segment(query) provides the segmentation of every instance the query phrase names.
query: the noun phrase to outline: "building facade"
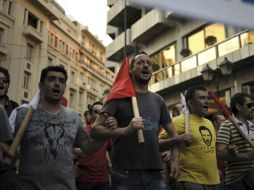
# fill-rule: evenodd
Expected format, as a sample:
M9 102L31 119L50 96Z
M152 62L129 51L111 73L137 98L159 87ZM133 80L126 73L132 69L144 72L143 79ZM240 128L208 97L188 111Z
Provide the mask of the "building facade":
M69 77L64 95L68 101L68 106L82 114L88 105L99 99L103 98L105 90L110 89L115 74L105 67L105 48L101 42L93 34L89 32L88 28L81 25L75 21L71 21L65 14L64 10L53 0L0 0L0 65L7 68L10 72L11 78L10 88L8 93L11 98L19 103L29 102L37 90L41 69L49 65L63 65L67 70Z
M136 51L141 49L147 52L152 58L154 72L149 86L150 90L158 93L164 97L169 108L180 102L180 93L182 93L189 87L196 85L203 85L209 90L215 91L220 98L224 103L228 104L231 96L237 92L245 92L254 95L254 80L253 76L254 72L254 33L251 31L218 23L212 23L201 20L195 20L181 17L173 12L134 6L127 0L108 0L107 2L109 7L107 25L107 33L112 37L113 42L106 47L106 53L107 59L119 63L123 56L124 47L126 42L126 51L130 57ZM219 68L225 59L233 64L233 69L230 75L222 75ZM202 78L201 71L207 65L212 69L214 76L211 81L206 81ZM211 108L208 112L212 114L217 111L216 107L211 101ZM126 18L126 30L124 26L124 18Z

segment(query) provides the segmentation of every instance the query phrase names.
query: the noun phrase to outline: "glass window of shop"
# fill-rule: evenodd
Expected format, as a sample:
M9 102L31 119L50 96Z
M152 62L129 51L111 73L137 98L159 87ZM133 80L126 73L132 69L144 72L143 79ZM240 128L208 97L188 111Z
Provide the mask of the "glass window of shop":
M211 46L215 44L224 40L225 40L225 28L223 24L216 23L209 25L187 37L188 47L192 54L198 53L206 48Z
M155 54L151 56L153 63L153 67L154 71L173 65L176 61L176 48L175 43L164 48Z

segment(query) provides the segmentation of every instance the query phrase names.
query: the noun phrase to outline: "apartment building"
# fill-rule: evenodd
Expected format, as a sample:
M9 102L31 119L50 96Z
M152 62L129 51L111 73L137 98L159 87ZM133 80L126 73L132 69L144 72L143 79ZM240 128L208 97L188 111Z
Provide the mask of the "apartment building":
M149 89L163 96L169 108L180 102L180 93L182 93L189 87L195 85L203 85L208 89L216 92L222 102L228 104L231 96L237 92L245 92L254 95L254 80L253 76L254 72L254 35L253 31L227 25L199 20L195 20L181 17L173 12L134 6L127 0L107 0L109 8L107 22L107 33L112 37L113 42L106 47L106 53L107 59L119 63L123 57L123 53L126 39L126 51L130 57L136 49L140 49L146 51L152 58L154 72L150 82ZM207 78L211 80L204 80L201 73L205 69L211 75ZM210 114L217 111L216 106L211 102ZM222 65L226 65L227 68L232 70L222 74ZM124 18L126 18L126 30L124 26Z
M20 103L29 102L37 90L41 69L49 65L63 65L67 70L69 77L67 84L66 91L64 95L68 101L68 106L74 109L82 115L87 106L97 100L103 98L104 92L111 87L115 74L105 67L105 48L101 42L85 27L81 25L76 21L70 20L65 14L64 10L53 0L0 0L0 65L7 68L11 75L11 81L9 91L10 98Z

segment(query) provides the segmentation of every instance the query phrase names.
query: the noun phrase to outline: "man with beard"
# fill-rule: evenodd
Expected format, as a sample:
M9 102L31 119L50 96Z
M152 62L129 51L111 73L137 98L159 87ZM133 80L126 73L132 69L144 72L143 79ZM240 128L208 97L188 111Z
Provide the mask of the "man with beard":
M148 84L152 74L152 64L149 57L144 51L134 56L131 62L130 73L134 86L140 114L140 117L136 118L134 117L132 107L131 98L113 99L106 103L101 113L97 118L92 128L91 135L98 138L114 139L112 153L112 170L111 174L112 180L112 190L142 189L151 190L166 190L166 186L161 174L161 170L163 170L163 166L160 154L158 140L158 136L161 125L171 137L177 135L174 129L165 103L162 97L148 90ZM177 148L174 148L171 169L172 167L171 175L178 176L178 152ZM114 128L109 128L105 127L110 120L105 122L105 114L111 116L115 117L118 123L118 127ZM145 142L146 143L139 145L136 131L143 128Z
M247 142L240 134L230 121L226 120L226 121L222 123L219 130L217 134L217 154L219 159L226 161L226 180L225 178L226 185L226 189L231 190L236 190L240 189L243 190L254 189L254 151ZM251 120L251 117L253 113L254 107L253 99L250 95L243 93L236 93L231 99L230 106L234 116L234 118L244 134L253 142L254 140L254 126ZM235 147L234 151L231 150Z
M66 70L61 66L50 66L42 70L39 86L41 93L41 97L38 107L34 112L20 144L20 150L19 181L24 190L76 190L75 182L73 156L73 148L78 147L82 149L85 154L90 154L100 147L105 141L91 141L89 136L85 131L77 113L74 111L61 105L61 101L66 85L67 78L68 78ZM21 123L24 118L27 111L27 108L22 107L17 110L16 127L16 131L20 127ZM3 154L4 150L0 148L0 153Z
M10 82L10 76L8 70L2 67L0 67L0 105L3 105L9 117L13 109L14 109L19 106L18 105L15 101L10 100L8 96L7 95Z
M195 86L188 89L185 96L186 103L190 111L190 130L191 140L185 141L183 137L178 143L180 144L180 176L178 180L178 186L179 190L218 190L220 181L217 167L215 146L216 140L216 134L212 123L207 119L203 116L206 116L208 112L208 93L205 88L199 86ZM182 114L178 116L173 118L173 123L180 137L185 133L185 116L186 115Z

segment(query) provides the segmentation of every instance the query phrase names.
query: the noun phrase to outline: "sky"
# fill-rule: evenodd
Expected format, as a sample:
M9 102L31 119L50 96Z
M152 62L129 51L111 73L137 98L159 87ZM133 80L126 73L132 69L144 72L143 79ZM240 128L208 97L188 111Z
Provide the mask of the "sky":
M97 38L102 41L105 46L107 46L112 40L106 33L107 16L107 12L109 8L107 5L107 0L56 0L57 3L65 10L65 14L72 19L74 19L84 26L88 26L88 30L94 35L99 37Z

